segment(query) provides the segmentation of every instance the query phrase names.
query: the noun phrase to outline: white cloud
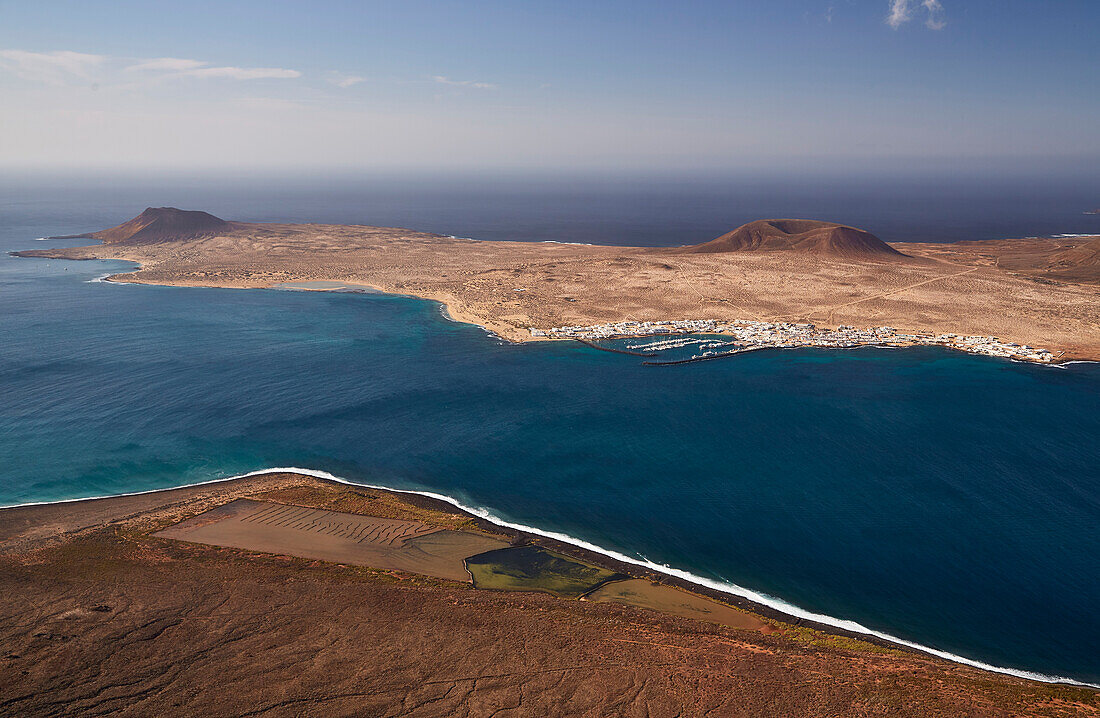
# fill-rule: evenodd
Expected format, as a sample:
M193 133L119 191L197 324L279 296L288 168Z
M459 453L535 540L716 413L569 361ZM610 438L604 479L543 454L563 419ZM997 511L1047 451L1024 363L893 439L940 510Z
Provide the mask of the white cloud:
M175 73L178 76L202 78L219 78L239 80L270 79L292 79L301 77L302 73L296 70L277 68L246 68L230 66L222 67L200 67Z
M430 78L436 83L453 86L468 87L479 89L497 89L497 85L490 83L466 80L455 80L442 76L437 75Z
M42 53L19 50L0 50L0 67L24 79L57 85L66 84L74 80L91 81L99 68L107 58L105 56L67 51L55 51Z
M350 75L338 72L330 72L327 82L342 88L348 88L360 83L365 82L367 78L355 75Z
M923 0L922 6L927 10L928 14L925 24L929 29L936 30L942 30L946 25L946 21L944 18L944 11L940 0Z
M191 59L171 58L156 58L143 60L126 68L127 71L168 71L179 72L196 69L209 64L205 62Z
M887 24L896 29L911 19L911 13L910 0L890 0L890 11L887 17Z
M125 58L80 53L69 51L37 52L9 49L0 51L0 68L27 80L54 85L65 85L77 82L103 82L107 85L137 87L132 74L124 84L118 70L128 73L140 73L140 84L155 80L186 77L240 80L273 79L290 79L302 77L302 73L292 69L261 67L212 66L209 62L192 59L166 57L141 59Z
M912 19L914 8L914 0L889 0L889 12L886 19L887 24L896 29ZM931 30L941 30L947 25L944 16L944 9L940 0L920 0L920 6L928 13L924 25Z

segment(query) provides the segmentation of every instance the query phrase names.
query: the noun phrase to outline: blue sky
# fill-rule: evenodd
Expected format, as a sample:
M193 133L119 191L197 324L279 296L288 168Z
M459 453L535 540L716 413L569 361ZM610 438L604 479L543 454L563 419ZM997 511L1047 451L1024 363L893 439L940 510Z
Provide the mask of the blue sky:
M1099 2L1014 0L750 0L718 2L258 2L0 2L0 167L255 167L643 169L704 169L834 163L859 167L896 163L1082 165L1100 160Z

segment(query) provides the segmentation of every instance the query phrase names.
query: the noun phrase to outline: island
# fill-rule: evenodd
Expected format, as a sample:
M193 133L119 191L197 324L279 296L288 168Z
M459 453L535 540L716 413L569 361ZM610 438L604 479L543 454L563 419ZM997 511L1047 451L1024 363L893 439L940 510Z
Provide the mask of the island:
M503 528L429 497L358 486L280 469L188 487L98 499L0 509L0 711L12 715L489 715L886 715L903 708L907 715L1075 715L1097 710L1096 690L991 673L885 643L819 629L738 600L536 535Z
M937 345L989 355L1042 363L1100 359L1100 237L1032 238L946 243L887 243L867 231L835 223L792 219L759 220L697 245L667 248L582 245L547 242L480 241L406 229L353 225L243 223L226 221L204 212L150 207L136 217L114 228L67 237L98 240L96 245L17 252L18 256L75 259L121 259L139 263L137 271L113 275L109 281L186 286L374 290L440 301L453 319L477 324L512 342L572 338L588 340L675 333L711 333L728 336L728 344L698 358L760 348Z

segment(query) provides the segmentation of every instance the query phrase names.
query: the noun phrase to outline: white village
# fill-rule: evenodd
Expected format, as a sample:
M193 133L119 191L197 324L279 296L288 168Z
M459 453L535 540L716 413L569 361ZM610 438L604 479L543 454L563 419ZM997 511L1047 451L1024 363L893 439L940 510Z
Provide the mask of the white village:
M769 322L745 320L728 321L700 319L675 321L627 321L587 326L565 326L543 330L529 328L532 337L555 339L574 339L588 341L669 335L722 335L731 341L699 341L699 349L704 350L687 361L715 358L757 349L778 348L822 347L839 348L866 346L888 347L941 346L977 354L1040 363L1052 363L1057 357L1049 351L1002 340L990 336L901 332L892 327L882 326L863 329L842 325L834 329L819 328L809 323ZM671 341L664 343L650 343L633 347L653 351L688 346L688 342Z

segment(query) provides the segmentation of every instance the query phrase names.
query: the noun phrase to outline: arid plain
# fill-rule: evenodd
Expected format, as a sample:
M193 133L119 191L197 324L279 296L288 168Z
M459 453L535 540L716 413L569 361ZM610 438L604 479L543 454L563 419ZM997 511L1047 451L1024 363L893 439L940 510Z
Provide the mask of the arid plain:
M1024 239L958 243L911 243L887 245L871 235L838 225L827 238L808 233L813 241L792 242L789 235L754 245L744 227L707 244L673 248L648 248L469 240L398 228L313 224L292 225L225 222L205 213L153 208L117 228L82 235L101 240L103 244L73 248L26 251L20 255L74 259L112 258L139 262L140 270L111 277L113 281L211 287L269 287L298 282L332 282L433 299L444 303L453 319L479 324L512 341L530 340L529 329L611 322L700 319L813 322L821 326L892 326L904 331L988 335L1061 353L1063 359L1100 359L1100 238Z

